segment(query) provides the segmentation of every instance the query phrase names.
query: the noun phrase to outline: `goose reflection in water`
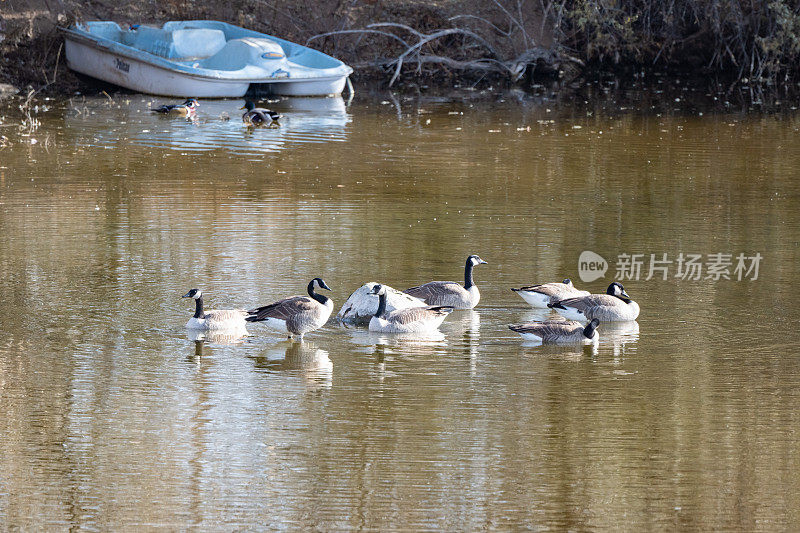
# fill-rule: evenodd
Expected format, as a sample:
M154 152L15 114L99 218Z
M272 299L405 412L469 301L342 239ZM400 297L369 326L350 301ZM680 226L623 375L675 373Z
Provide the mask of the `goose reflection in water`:
M548 320L560 319L561 317L549 309L532 309L524 311L520 316L519 323L540 322Z
M524 348L529 348L533 350L529 353L539 356L545 356L565 361L576 362L584 361L587 357L594 357L598 355L598 343L594 343L582 345L571 345L545 344L529 341L523 341L520 345Z
M243 343L248 336L247 333L241 330L198 330L188 329L186 332L187 338L194 343L194 354L188 357L189 362L199 363L202 357L210 355L209 349L209 345L233 345Z
M332 386L332 380L333 364L329 357L329 353L312 342L306 341L301 343L297 342L281 341L271 346L257 356L253 357L255 368L275 372L303 375L307 383L328 388Z
M374 332L363 329L354 328L347 330L351 337L352 342L357 345L364 346L375 346L379 345L394 348L441 348L447 346L446 337L440 330L432 330L423 332L403 333L392 333Z
M481 320L479 312L473 309L467 310L457 310L452 313L447 321L443 324L442 328L448 336L450 340L450 348L458 350L470 359L470 371L473 376L477 370L477 359L480 343L480 328Z
M188 329L186 331L187 337L190 341L207 343L212 344L239 344L244 342L248 334L240 330L200 330Z
M600 343L600 347L604 349L610 348L612 352L615 364L621 363L624 356L635 353L639 338L639 325L637 321L625 321L621 322L610 322L602 324L601 328Z

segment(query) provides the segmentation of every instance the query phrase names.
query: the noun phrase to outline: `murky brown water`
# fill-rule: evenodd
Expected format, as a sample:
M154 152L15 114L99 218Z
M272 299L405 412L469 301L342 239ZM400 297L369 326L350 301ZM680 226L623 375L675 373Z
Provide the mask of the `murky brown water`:
M0 130L11 145L0 150L0 518L6 528L118 530L131 526L210 529L315 529L790 530L800 522L800 311L795 303L800 274L800 115L795 111L775 115L598 109L514 100L484 103L405 100L286 100L273 105L287 116L280 128L249 132L240 125L235 101L203 102L198 124L146 114L151 98L133 96L48 104L32 137L20 137L8 108ZM474 271L483 299L475 311L454 312L441 328L445 339L419 341L343 328L332 322L299 345L251 324L251 336L237 343L193 341L183 328L192 308L180 295L199 286L214 307L247 307L301 292L310 278L321 275L333 289L336 310L359 285L375 279L400 289L434 279L460 279L469 252L490 262ZM571 276L579 286L600 293L614 276L619 254L645 254L641 277L623 282L643 310L637 325L604 328L598 349L525 345L505 325L539 316L508 288ZM728 280L676 279L678 254L701 254L705 268L715 253L732 254ZM578 284L578 255L593 250L611 263L604 279ZM758 278L736 281L736 255L762 255ZM675 261L647 281L650 253Z

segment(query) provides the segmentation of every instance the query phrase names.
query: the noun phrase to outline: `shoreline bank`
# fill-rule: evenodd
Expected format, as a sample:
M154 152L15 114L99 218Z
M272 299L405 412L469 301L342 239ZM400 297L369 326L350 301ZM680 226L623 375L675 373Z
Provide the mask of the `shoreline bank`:
M666 40L654 64L644 52L605 57L593 41L565 37L565 23L544 9L518 2L519 14L510 11L502 0L487 4L477 1L357 1L345 7L331 1L269 4L252 0L232 0L226 3L210 2L200 5L184 0L173 0L159 6L123 1L98 0L90 6L76 0L63 0L54 7L46 0L28 0L23 10L10 2L0 4L0 99L16 94L26 97L32 89L37 95L62 96L99 94L118 90L113 86L75 73L66 68L63 51L63 35L58 29L79 20L112 20L122 23L160 23L177 19L210 19L221 20L311 46L344 61L356 69L351 78L356 86L411 92L428 91L438 93L468 87L479 90L491 87L499 91L522 90L533 94L578 93L593 85L649 86L659 95L665 81L712 93L724 92L725 98L744 99L753 104L797 98L800 86L788 70L779 82L774 78L749 78L732 64L705 65L695 51L671 52ZM414 53L405 56L402 69L397 69L397 59L413 48ZM781 26L773 29L777 39ZM783 13L791 19L795 11Z

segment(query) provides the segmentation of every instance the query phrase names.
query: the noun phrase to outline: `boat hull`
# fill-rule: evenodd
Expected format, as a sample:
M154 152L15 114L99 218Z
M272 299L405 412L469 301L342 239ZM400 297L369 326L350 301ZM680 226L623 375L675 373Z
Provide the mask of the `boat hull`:
M65 54L68 67L75 71L134 91L163 96L192 97L243 97L250 86L249 81L217 80L195 77L182 73L177 73L140 60L111 53L88 44L74 41L68 37L65 41Z

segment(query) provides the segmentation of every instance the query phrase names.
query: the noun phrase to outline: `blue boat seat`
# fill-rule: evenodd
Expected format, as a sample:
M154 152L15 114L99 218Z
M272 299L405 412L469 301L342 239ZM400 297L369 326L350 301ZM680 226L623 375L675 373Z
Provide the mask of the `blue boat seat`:
M225 35L223 31L215 29L181 29L172 32L173 42L173 46L172 51L177 58L202 58L212 56L225 47L226 43Z
M133 30L132 47L169 59L177 59L200 58L212 56L225 47L226 39L223 31L215 29L182 29L171 31L145 26L141 26Z
M284 51L280 44L270 39L250 37L229 40L225 46L214 55L199 62L198 66L208 69L231 71L243 69L248 65L258 65L268 69L268 64L275 62L277 67L286 61Z

